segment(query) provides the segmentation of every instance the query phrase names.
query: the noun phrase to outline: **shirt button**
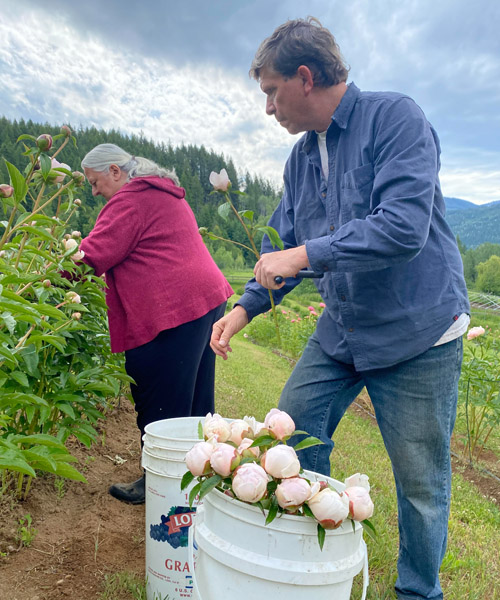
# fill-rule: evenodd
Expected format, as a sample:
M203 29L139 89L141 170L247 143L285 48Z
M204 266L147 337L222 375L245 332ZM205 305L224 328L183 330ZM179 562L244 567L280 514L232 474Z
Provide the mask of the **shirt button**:
M353 332L355 330L353 328L349 328L348 330L349 332Z
M344 301L342 302L346 301L346 296L344 295L341 296L341 301Z
M331 225L330 228L331 231L334 231L335 227L336 226Z
M322 197L325 198L326 196L326 192L322 192Z

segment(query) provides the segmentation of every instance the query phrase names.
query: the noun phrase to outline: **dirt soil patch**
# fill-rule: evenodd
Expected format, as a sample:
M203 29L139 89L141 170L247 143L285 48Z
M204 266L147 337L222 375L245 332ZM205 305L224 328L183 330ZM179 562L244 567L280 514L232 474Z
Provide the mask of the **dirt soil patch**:
M33 481L31 491L26 502L14 503L11 498L0 498L0 599L5 600L57 600L67 598L78 600L97 600L102 593L104 577L109 574L126 571L145 577L145 526L144 505L132 506L113 499L106 491L111 483L132 481L141 475L139 433L135 423L135 411L128 400L123 400L101 425L101 440L90 449L78 444L69 449L79 460L79 470L85 474L89 484L65 481L61 491L57 488L55 478L51 476L40 477ZM37 532L30 547L23 547L18 536L19 519L29 514Z

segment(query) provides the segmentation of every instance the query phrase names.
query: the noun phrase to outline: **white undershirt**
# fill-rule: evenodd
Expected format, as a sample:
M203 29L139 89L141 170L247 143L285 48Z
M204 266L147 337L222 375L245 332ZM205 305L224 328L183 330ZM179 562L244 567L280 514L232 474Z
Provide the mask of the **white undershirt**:
M435 346L441 345L458 338L466 332L470 322L470 316L466 313L462 313L452 324L434 345ZM328 181L329 172L328 159L328 152L326 144L326 131L317 133L318 146L320 154L322 171L325 180Z

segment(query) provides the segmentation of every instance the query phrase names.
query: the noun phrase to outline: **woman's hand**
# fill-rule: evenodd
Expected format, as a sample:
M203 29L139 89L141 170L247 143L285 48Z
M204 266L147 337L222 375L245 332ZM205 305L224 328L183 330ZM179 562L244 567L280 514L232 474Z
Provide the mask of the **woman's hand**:
M212 334L210 345L215 354L227 360L228 356L227 353L232 351L229 342L232 336L245 327L248 323L248 317L245 309L241 306L237 305L226 315L214 324Z

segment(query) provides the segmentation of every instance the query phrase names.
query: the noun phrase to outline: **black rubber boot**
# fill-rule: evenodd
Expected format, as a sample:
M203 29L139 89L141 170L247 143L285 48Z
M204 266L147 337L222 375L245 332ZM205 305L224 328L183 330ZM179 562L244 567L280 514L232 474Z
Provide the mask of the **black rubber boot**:
M122 483L112 485L109 489L109 493L118 500L132 504L141 504L145 503L145 477L144 475L136 481L128 484Z

